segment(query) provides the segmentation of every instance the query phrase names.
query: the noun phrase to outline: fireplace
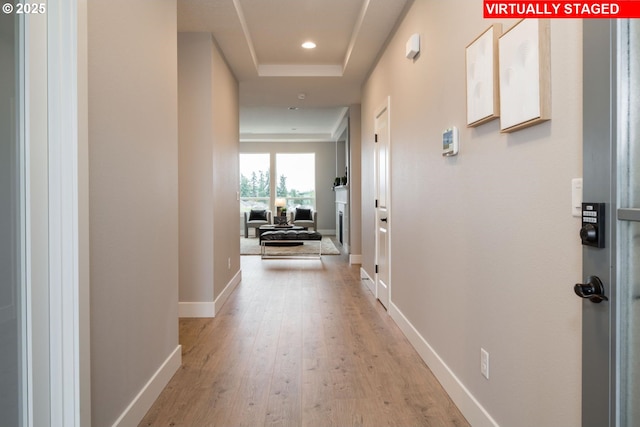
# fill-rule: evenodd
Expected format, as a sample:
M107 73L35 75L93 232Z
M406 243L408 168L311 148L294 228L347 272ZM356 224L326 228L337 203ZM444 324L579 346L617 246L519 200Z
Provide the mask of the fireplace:
M335 233L336 239L340 244L345 252L348 252L350 243L349 226L348 187L346 186L340 186L335 188L336 205L335 216Z

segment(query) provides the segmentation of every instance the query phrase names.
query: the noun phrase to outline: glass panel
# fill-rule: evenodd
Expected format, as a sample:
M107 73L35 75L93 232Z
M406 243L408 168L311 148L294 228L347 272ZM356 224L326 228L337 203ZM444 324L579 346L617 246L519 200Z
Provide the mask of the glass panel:
M630 427L640 425L640 406L635 402L640 396L640 367L638 363L640 359L640 263L633 261L640 259L640 223L622 221L619 228L621 241L620 242L621 252L619 258L621 264L619 297L621 306L620 321L621 333L620 396L621 426Z
M315 209L315 153L294 154L286 153L278 153L276 156L276 168L278 176L276 191L276 198L286 198L286 205L288 209L299 207L309 207Z
M0 18L0 415L2 426L18 426L22 424L22 325L19 304L21 300L21 214L20 146L18 139L18 110L17 106L18 92L18 58L17 15L1 13Z
M241 213L250 211L252 209L269 209L270 203L270 154L245 154L240 154L240 207Z
M640 222L619 221L618 248L619 294L620 356L619 366L620 426L640 426L640 407L637 403L640 395L640 261ZM619 115L620 119L619 134L619 208L640 208L640 99L638 95L640 91L640 23L636 20L626 20L620 22L619 54L620 58Z

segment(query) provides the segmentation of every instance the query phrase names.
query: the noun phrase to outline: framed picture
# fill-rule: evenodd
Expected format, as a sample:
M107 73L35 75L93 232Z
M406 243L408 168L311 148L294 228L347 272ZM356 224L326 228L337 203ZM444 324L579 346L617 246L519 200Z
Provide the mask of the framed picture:
M467 126L471 127L479 125L499 117L500 107L498 69L498 41L502 31L502 24L495 24L487 29L466 47L466 80L467 102Z
M502 35L499 39L500 124L501 132L511 132L549 120L551 113L550 60L550 21L542 19L523 19Z

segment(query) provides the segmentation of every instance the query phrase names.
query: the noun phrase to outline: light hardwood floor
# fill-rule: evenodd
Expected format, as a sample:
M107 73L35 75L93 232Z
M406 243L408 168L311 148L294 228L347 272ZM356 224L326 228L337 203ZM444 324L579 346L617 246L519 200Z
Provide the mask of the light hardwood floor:
M469 425L415 351L385 311L359 279L359 266L349 266L344 256L323 256L322 261L306 260L262 260L256 256L242 257L242 281L215 319L180 319L180 341L183 347L183 364L139 426L319 426L428 426L441 427Z

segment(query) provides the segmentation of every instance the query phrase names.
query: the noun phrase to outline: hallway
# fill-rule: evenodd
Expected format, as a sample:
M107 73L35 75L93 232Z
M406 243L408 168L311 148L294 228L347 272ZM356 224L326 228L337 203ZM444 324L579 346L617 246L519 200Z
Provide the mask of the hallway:
M359 266L349 266L344 256L324 256L322 261L290 260L263 260L255 256L243 256L242 261L243 280L215 319L180 319L180 342L183 354L183 364L139 426L212 426L465 426L469 425L395 324L359 279Z

